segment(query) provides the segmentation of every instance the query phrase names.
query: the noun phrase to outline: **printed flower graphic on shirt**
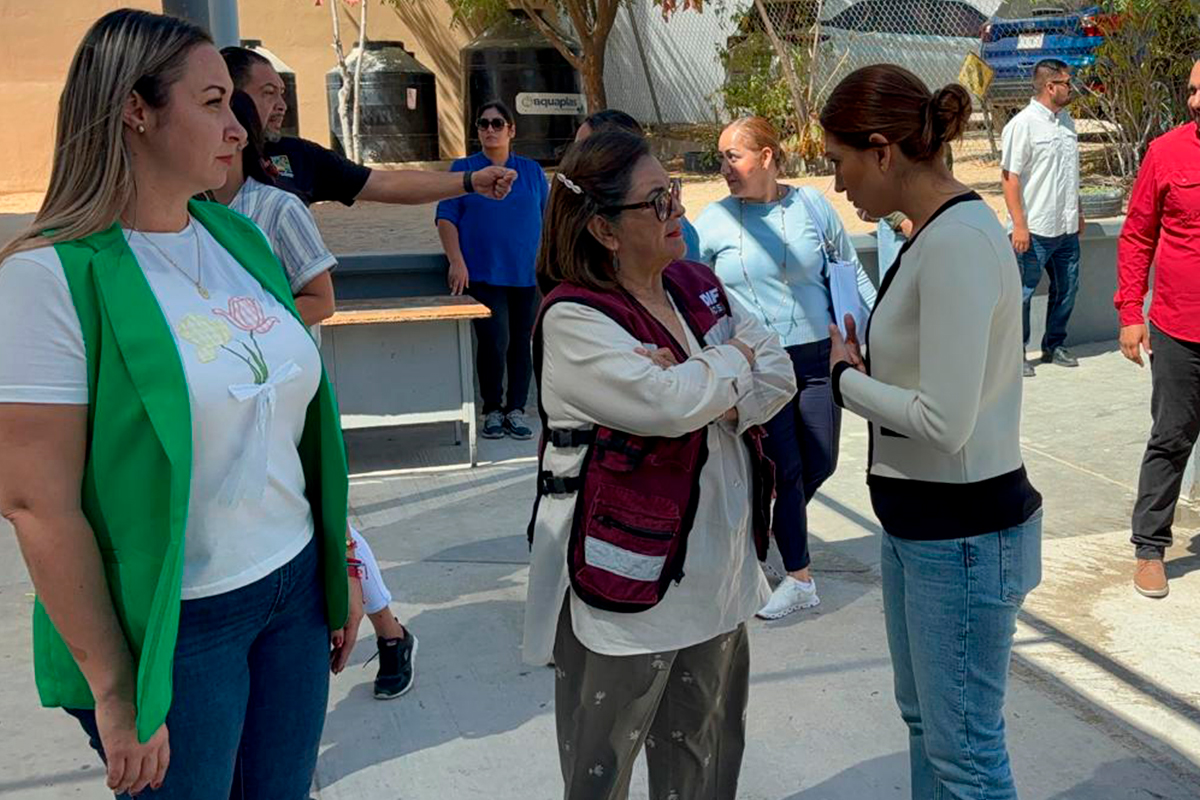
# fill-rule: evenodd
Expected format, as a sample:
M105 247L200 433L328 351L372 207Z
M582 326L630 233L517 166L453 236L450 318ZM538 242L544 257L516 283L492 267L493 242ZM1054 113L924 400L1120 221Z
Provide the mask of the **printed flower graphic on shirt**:
M220 309L214 309L213 313L227 319L238 328L248 333L266 334L280 320L276 317L266 317L258 300L250 297L240 296L231 298L228 302L228 310Z
M267 317L257 299L243 296L229 298L227 309L213 308L213 313L230 321L233 325L249 334L250 345L241 340L237 342L243 352L228 346L228 338L219 348L227 351L244 362L251 370L255 384L262 385L270 379L270 370L255 335L268 333L280 320L276 316Z
M221 321L191 313L183 317L176 325L176 332L179 337L195 346L197 358L203 365L216 359L219 350L232 341L232 334L228 325Z

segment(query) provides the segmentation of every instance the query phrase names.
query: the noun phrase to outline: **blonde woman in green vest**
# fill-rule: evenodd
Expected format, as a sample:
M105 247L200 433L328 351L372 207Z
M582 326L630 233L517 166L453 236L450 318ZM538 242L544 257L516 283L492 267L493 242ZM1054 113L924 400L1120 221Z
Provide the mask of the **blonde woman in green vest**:
M47 196L30 230L0 251L0 510L13 523L38 596L33 619L36 681L42 704L64 708L77 718L106 762L108 784L117 794L159 798L307 798L325 715L330 670L344 667L361 614L361 589L346 571L347 475L336 405L312 339L298 316L286 279L262 233L246 219L216 204L189 202L189 197L220 186L245 134L230 112L231 78L206 32L178 19L126 9L104 16L88 31L72 63L60 103L54 164Z

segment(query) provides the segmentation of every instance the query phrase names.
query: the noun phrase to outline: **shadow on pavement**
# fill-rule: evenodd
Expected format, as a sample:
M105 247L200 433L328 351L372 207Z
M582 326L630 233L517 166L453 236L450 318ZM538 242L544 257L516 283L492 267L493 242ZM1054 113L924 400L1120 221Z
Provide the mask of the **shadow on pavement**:
M1196 534L1191 540L1188 546L1188 551L1191 555L1186 557L1167 560L1164 566L1168 579L1175 579L1180 578L1190 573L1200 569L1200 534Z
M819 784L782 800L846 800L853 798L880 800L887 798L908 798L908 756L906 752L897 753L864 761Z
M364 669L350 667L341 679L358 682L327 716L317 778L319 786L329 786L362 770L385 765L403 757L460 740L482 739L512 731L538 716L551 713L552 672L521 663L518 643L524 603L498 600L428 610L407 621L420 640L414 686L408 694L390 702L377 701L372 697L373 664ZM358 649L366 656L373 649L361 642Z

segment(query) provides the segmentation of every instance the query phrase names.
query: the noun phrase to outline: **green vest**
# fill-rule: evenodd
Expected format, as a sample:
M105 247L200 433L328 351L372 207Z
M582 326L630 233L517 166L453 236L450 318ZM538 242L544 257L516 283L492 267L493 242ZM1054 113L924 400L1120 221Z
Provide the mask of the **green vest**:
M172 331L118 224L78 241L55 244L81 325L86 350L89 394L87 454L81 494L82 509L96 535L113 604L136 662L137 733L143 743L164 723L171 704L173 660L178 631L192 458L192 434L188 385ZM345 552L348 489L347 466L335 396L325 374L309 407L299 448L321 556L329 628L339 629L347 619L348 599ZM286 277L263 234L249 220L216 203L191 202L190 213L271 294L299 320ZM40 603L35 603L33 625L35 677L42 705L92 709L94 701L79 667Z

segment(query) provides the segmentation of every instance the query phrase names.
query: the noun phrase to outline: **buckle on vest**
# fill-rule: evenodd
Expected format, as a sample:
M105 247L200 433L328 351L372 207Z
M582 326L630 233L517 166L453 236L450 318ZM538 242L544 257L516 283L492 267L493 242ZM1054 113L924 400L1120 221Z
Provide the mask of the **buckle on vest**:
M645 440L639 439L637 444L632 443L630 435L623 432L610 430L607 437L601 439L597 439L596 446L599 450L621 455L631 460L633 465L640 463L646 452L647 448Z
M559 477L548 471L540 471L538 478L538 490L540 495L568 495L577 493L582 487L582 477Z
M592 444L596 438L596 428L586 429L548 429L548 441L557 448L576 448Z

